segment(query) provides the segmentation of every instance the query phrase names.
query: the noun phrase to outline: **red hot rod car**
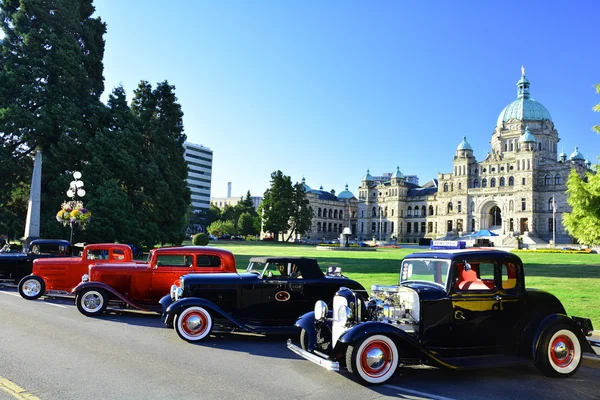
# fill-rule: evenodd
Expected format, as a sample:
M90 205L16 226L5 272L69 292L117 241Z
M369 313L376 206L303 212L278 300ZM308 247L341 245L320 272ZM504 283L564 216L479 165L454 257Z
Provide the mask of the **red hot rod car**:
M18 288L20 295L27 300L34 300L45 294L71 295L71 289L81 281L81 276L87 272L90 264L99 262L106 263L115 263L134 262L131 247L125 244L106 243L104 244L91 244L84 247L81 257L64 257L37 259L33 261L32 273L19 281Z
M169 292L172 285L177 282L181 276L191 273L210 273L237 272L234 255L229 251L217 248L196 246L158 248L151 251L148 262L143 264L135 263L91 264L87 274L83 275L81 283L72 289L76 297L76 305L80 312L87 316L97 316L103 313L110 302L119 306L148 311L160 311L159 299Z

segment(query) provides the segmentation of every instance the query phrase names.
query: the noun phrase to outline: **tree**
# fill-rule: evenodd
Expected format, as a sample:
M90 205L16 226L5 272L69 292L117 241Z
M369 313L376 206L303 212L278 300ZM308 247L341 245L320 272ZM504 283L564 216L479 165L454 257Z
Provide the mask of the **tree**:
M263 227L263 231L272 233L277 240L279 240L279 234L286 232L290 229L290 217L293 213L293 204L292 200L294 193L290 177L285 175L279 170L271 173L271 187L265 191L261 205Z
M42 236L52 236L63 228L53 219L62 201L73 170L79 170L88 158L83 145L97 132L99 115L103 108L100 97L104 89L103 66L105 24L98 18L91 18L95 10L91 0L59 0L51 1L29 0L7 0L0 3L0 20L5 36L0 42L0 140L2 144L0 154L0 164L4 164L8 156L12 160L6 167L11 169L7 175L0 174L0 206L15 200L8 197L13 191L4 187L30 182L31 176L32 154L37 148L42 151L44 159L42 182ZM25 220L24 214L17 217Z
M568 196L567 201L572 208L572 212L564 214L563 224L571 236L577 239L580 243L588 245L596 245L600 244L600 176L597 169L595 173L587 172L584 177L580 176L575 170L572 170L567 181L567 192ZM593 111L600 112L600 103L593 107ZM594 125L593 129L600 134L600 125ZM596 90L600 95L600 83L594 86Z
M231 235L235 235L237 232L235 227L235 223L232 221L215 221L207 228L208 232L213 235L218 237L226 234Z
M296 234L302 235L310 229L314 212L306 196L303 184L296 183L294 186L294 192L292 200L293 204L292 211L290 218L290 233L286 241L288 241Z
M567 184L568 189L567 192L568 196L567 201L573 211L564 214L563 223L570 235L577 239L580 243L588 245L596 245L600 244L600 175L587 172L584 179L574 170L571 170Z
M254 218L249 212L245 212L239 216L237 225L239 233L244 236L253 235L259 234L255 227L254 222Z
M256 210L254 207L254 205L250 191L247 191L246 197L245 198L241 198L241 200L235 207L238 217L247 212L248 213L252 216L254 216L258 215Z

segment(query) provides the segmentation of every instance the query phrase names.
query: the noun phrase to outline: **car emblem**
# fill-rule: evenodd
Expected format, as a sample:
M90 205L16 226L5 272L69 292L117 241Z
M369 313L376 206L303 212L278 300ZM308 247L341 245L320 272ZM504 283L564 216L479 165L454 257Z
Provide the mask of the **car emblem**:
M275 298L277 301L284 302L289 300L291 296L290 293L289 293L285 291L280 291L275 294Z

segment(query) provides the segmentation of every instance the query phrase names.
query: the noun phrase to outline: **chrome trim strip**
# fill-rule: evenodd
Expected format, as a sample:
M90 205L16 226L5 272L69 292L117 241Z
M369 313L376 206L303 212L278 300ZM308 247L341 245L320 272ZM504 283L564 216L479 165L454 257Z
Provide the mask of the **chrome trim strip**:
M339 362L335 362L324 359L316 355L306 351L297 346L292 343L291 339L287 339L287 346L290 350L309 361L310 361L327 369L333 371L339 371Z

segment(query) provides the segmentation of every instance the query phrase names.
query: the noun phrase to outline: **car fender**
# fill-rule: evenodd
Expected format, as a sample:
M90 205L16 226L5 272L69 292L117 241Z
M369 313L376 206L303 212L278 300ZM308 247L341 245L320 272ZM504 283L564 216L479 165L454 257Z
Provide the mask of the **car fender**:
M82 282L72 289L72 293L76 295L83 290L92 288L104 290L110 293L112 296L136 309L143 310L147 310L132 302L124 296L119 292L110 286L102 282L92 281L90 282Z
M390 337L394 342L400 351L403 351L406 357L432 361L433 365L454 369L455 367L437 358L434 354L420 346L418 342L409 334L403 330L387 323L383 323L378 321L369 321L355 325L341 335L335 346L333 353L340 355L345 353L346 348L350 345L354 345L366 337L376 335L384 335Z
M177 301L168 306L162 316L168 321L173 321L175 315L179 313L183 308L187 308L193 306L197 306L205 308L229 320L230 322L239 327L250 332L260 334L261 332L246 325L231 316L224 310L213 302L202 298L188 297Z
M581 329L576 322L566 315L562 314L551 314L542 320L534 336L531 349L534 361L537 361L540 353L541 342L545 332L551 327L557 324L565 324L572 328L580 343L582 352L590 352L596 354L584 335Z
M316 331L314 310L303 315L296 321L295 326L305 330L307 336L308 344L308 351L314 350L316 346Z

